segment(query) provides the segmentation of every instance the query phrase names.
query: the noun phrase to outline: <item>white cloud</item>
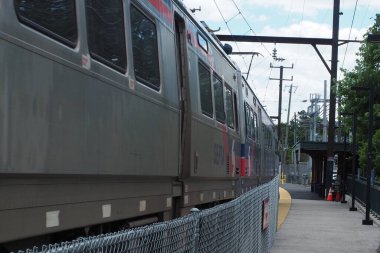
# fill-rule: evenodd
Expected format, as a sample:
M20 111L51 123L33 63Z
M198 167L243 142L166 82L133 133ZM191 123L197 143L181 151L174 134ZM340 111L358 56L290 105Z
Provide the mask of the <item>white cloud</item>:
M260 15L255 19L261 22L267 21L268 20L268 16L262 15Z
M267 26L262 30L260 34L264 35L268 35L281 34L281 36L298 36L302 33L302 37L309 37L330 38L332 35L332 31L330 26L326 24L319 24L314 22L308 21L303 21L300 23L296 23L292 24L287 27L282 27L278 29Z
M248 5L255 6L255 8L263 7L270 8L278 8L282 11L290 13L297 13L302 14L306 17L312 17L316 15L319 11L331 9L331 4L332 6L331 0L308 1L300 0L273 0L269 1L258 0L254 1L244 1Z

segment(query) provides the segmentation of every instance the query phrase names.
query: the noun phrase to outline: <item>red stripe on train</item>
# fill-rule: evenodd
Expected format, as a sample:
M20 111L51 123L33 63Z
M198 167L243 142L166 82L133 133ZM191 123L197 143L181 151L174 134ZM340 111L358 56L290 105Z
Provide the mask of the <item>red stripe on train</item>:
M240 176L245 176L245 170L247 162L247 159L245 157L241 157L240 160Z
M149 0L149 1L163 16L170 24L173 24L173 15L172 10L167 7L161 0Z

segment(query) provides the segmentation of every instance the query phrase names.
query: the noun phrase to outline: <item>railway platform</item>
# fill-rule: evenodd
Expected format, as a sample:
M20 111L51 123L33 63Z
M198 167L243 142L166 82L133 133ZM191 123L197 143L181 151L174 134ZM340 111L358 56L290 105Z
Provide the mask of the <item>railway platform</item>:
M280 193L279 216L279 223L278 230L274 244L270 252L273 253L286 253L313 252L317 253L332 252L337 253L341 252L348 253L380 253L380 222L375 221L373 226L367 226L361 225L365 215L359 211L350 213L348 204L343 204L339 202L329 202L319 198L316 194L310 192L310 187L300 185L286 184L281 186Z

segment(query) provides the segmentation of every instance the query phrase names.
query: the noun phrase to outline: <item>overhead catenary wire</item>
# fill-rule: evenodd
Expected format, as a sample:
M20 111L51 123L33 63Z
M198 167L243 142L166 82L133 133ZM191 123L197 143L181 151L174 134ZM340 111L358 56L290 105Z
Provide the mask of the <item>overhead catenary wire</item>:
M249 29L250 30L246 33L251 32L255 35L257 35L256 34L252 28L248 21L244 15L241 11L241 10L234 0L231 0L238 12L238 13L228 20L226 19L221 11L219 6L216 1L217 0L213 0L215 5L227 28L230 34L232 35L232 31L228 23L229 22L235 18L240 15L242 17ZM270 57L272 56L270 52L265 46L262 42L261 45L267 52ZM248 69L249 69L248 65L244 57L242 55L243 62L247 70ZM253 65L251 68L252 69L256 67L262 63L267 58L266 56L264 60L263 60L258 64ZM239 52L241 51L239 47L237 42L236 41L234 42ZM253 89L255 90L256 88L252 79L250 80L252 81L251 84Z
M230 34L232 35L232 31L228 24L229 20L228 22L222 13L216 1L217 0L213 0L214 3L218 11L226 26ZM244 57L242 57L244 64L246 68L247 69L248 69L248 65ZM237 42L235 40L234 42L239 52L241 52L240 47L239 47ZM253 82L252 84L254 89L255 89Z
M294 0L291 0L290 11L288 13L287 18L285 22L286 26L290 25L289 24L289 20L290 16L293 11L294 4Z
M250 32L251 31L255 36L256 34L249 23L245 16L241 11L237 4L236 4L235 0L231 0L232 2L235 6L238 11L238 15L239 13L249 28ZM271 55L271 54L269 50L267 49L263 43L261 43L261 44L268 53L270 57Z
M299 33L301 36L302 24L304 18L305 4L305 0L303 1L302 14L301 18L300 27Z
M240 8L234 0L231 0L231 1L237 10L239 12L230 18L231 19L226 20L223 16L217 3L216 4L216 0L214 0L215 5L216 5L218 10L224 21L231 35L233 33L229 27L228 22L232 21L235 18L240 15L241 16L248 27L250 29L244 34L247 34L251 32L253 35L257 35L256 34L252 27L245 16L242 12ZM260 63L254 65L249 69L253 69L255 68L264 62L268 56L272 58L272 54L271 53L264 44L260 42L260 44L265 50L268 54L268 55L264 57L264 60L260 61ZM248 69L247 64L244 57L242 56L244 63L247 69ZM255 90L256 88L252 79L250 79L253 87ZM237 46L239 51L240 51L239 47ZM235 44L237 45L236 41Z
M355 18L358 2L358 0L356 0L354 11L351 23L350 31L349 32L348 40L350 40L351 35L352 31L353 25ZM346 57L348 49L348 43L346 46L344 55L341 68L343 69L344 67ZM341 76L341 71L340 74ZM340 80L340 75L339 78Z
M365 12L365 14L363 16L361 21L359 30L361 30L363 26L364 21L367 16L369 8L372 2L371 0L370 0L367 5Z
M266 86L265 92L263 100L263 104L264 103L266 98L269 82L270 82L270 78L268 78L268 80ZM272 72L272 68L270 68L270 71L269 76L270 77Z

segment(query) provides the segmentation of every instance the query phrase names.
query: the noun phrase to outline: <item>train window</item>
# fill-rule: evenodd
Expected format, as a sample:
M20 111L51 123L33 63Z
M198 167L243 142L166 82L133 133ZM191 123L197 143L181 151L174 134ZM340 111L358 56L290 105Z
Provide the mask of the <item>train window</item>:
M268 138L267 136L268 140L268 147L270 150L271 146L271 134L268 128L267 129Z
M255 139L256 137L255 121L255 116L254 118L255 114L252 109L252 139Z
M266 147L267 147L267 130L265 126L263 126L262 129L264 139L263 146Z
M77 28L76 15L75 0L54 0L49 1L43 0L36 0L32 1L28 0L15 0L14 2L16 11L19 19L21 22L69 46L74 48L76 45L78 35L77 34Z
M258 139L258 128L257 115L258 114L254 113L253 122L254 139Z
M215 104L215 108L216 118L219 122L224 123L225 123L225 113L224 104L223 87L222 82L217 76L213 75L213 84L214 90Z
M203 64L199 62L198 66L199 76L200 95L201 101L201 105L202 113L203 113L213 118L212 92L211 88L210 71Z
M247 108L249 109L249 125L250 127L249 132L249 136L252 140L254 136L253 121L253 112L251 108L252 107Z
M245 115L245 119L246 135L248 137L250 137L250 128L249 113L249 109L247 103L245 103L244 109Z
M270 149L272 146L272 142L271 139L272 141L271 137L271 133L269 129L268 130L268 148Z
M160 88L160 79L159 62L158 51L157 32L155 23L145 15L135 6L131 5L130 14L131 12L131 21L132 39L133 53L134 67L135 75L137 80L154 89L159 90Z
M272 150L273 147L273 137L271 131L269 131L269 142L270 144L269 145Z
M227 123L228 127L233 128L234 128L234 115L233 104L233 100L232 89L228 87L226 87L226 93L225 91L226 101L226 105Z
M201 48L207 53L208 53L208 43L206 39L199 33L198 34L198 43Z
M87 30L90 55L95 59L123 73L126 71L126 53L125 34L123 8L123 4L122 0L112 0L106 1L90 0L85 0L86 8Z
M233 93L234 101L234 105L235 119L236 131L239 131L239 119L238 108L237 103L238 105L237 97L236 93Z
M246 135L247 137L252 139L254 138L253 129L253 110L246 102L245 104L245 115L246 131Z

